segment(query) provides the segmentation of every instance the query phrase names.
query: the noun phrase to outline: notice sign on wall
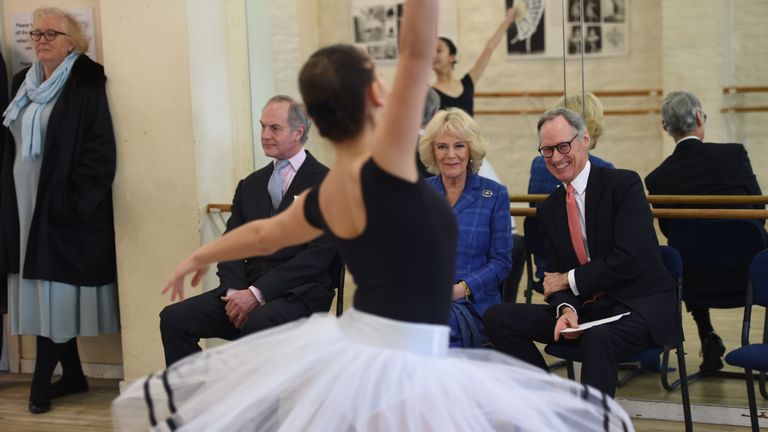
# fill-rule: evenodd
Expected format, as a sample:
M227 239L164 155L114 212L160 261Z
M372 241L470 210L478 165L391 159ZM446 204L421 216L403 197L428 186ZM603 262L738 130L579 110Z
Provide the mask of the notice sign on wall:
M36 59L33 42L28 33L33 29L32 16L32 12L18 12L9 14L9 27L11 31L12 67L12 73L14 74L30 66ZM93 12L93 8L72 8L66 10L74 15L83 26L86 35L90 41L88 51L85 53L96 62L96 51Z

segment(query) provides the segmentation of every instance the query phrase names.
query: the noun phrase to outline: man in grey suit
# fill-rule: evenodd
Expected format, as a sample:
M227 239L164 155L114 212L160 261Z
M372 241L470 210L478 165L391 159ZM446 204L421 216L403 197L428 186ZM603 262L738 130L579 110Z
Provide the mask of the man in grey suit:
M336 252L326 237L322 236L306 244L285 248L269 256L220 263L218 267L220 286L215 289L168 306L161 313L160 326L167 366L199 350L198 339L215 337L232 340L241 336L301 318L330 308L333 296L329 268ZM287 96L279 95L270 99L264 107L260 121L262 147L266 156L274 158L269 164L240 181L235 193L227 226L227 232L251 220L269 217L286 209L293 201L293 197L306 189L319 184L329 170L303 148L311 124L302 104Z

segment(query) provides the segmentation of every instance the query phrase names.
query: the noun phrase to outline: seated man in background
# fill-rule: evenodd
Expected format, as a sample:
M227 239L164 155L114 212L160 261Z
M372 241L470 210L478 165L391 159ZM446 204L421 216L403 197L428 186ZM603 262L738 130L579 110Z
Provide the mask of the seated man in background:
M327 238L323 236L307 244L285 248L272 255L219 263L218 267L219 287L215 289L168 306L161 313L160 327L167 366L200 350L198 343L200 338L220 338L232 340L244 335L308 316L314 312L328 311L334 295L329 268L336 252ZM329 170L302 148L309 134L310 122L302 104L287 96L279 95L271 98L264 107L261 117L261 142L265 155L276 160L240 181L235 193L227 226L228 232L249 221L269 217L288 208L294 197L306 189L320 183Z
M676 142L674 152L646 177L645 182L650 195L762 195L745 148L740 144L720 144L704 142L706 115L698 98L689 92L673 92L666 97L661 105L662 123L665 130ZM688 304L687 306L695 321L701 342L703 361L700 367L700 372L713 372L723 368L722 356L725 352L723 341L715 332L710 317L709 308ZM747 208L764 209L765 205L714 205L709 208ZM684 292L700 290L710 291L718 287L688 286L684 277ZM662 219L658 222L662 231L666 236L666 221ZM764 220L754 222L764 229ZM673 207L671 204L657 207ZM711 281L713 285L719 281Z
M582 366L581 381L613 396L617 387L619 360L656 345L670 344L677 341L675 283L662 262L651 213L639 176L633 171L592 166L588 158L590 135L580 115L564 107L545 112L538 124L539 149L551 173L563 184L537 208L537 219L549 269L544 278L544 295L549 304L498 304L489 308L484 315L485 328L496 349L546 370L547 366L534 341L545 343L579 343L582 350ZM563 329L577 327L582 323L627 313L621 319L580 332L560 334Z

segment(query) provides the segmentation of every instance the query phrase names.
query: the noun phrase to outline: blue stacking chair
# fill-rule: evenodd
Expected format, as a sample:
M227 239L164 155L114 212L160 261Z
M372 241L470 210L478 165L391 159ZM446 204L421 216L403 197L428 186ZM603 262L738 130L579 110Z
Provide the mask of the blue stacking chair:
M683 260L683 298L688 305L697 305L712 308L740 308L744 306L747 289L747 272L751 261L755 255L766 248L766 240L761 226L753 221L740 219L693 220L687 219L672 219L661 222L662 232L667 236L669 244L679 252ZM692 383L700 378L711 376L743 379L742 372L721 371L704 373L697 371L688 376L688 382ZM702 286L711 290L709 292L701 290Z
M681 256L674 248L667 246L660 246L660 251L664 263L668 271L677 281L677 294L676 311L678 329L681 339L673 345L651 347L639 353L621 360L620 363L641 362L656 359L662 354L661 379L663 387L668 391L674 390L678 385L681 389L685 427L686 432L692 431L692 422L684 356L681 303L683 266ZM569 379L574 380L575 376L572 362L581 362L582 352L579 346L556 344L550 344L545 347L546 354L563 359L567 362L567 371ZM669 367L669 352L673 347L676 351L680 381L675 385L670 384L668 378ZM619 387L623 384L638 373L631 373L619 380ZM642 369L634 369L639 373Z
M728 364L746 369L745 373L752 431L759 432L759 420L757 412L754 385L753 371L759 371L759 386L762 397L768 399L768 395L766 391L766 371L768 371L768 250L764 250L752 259L749 269L749 281L743 318L742 331L742 346L732 351L726 355L725 360ZM749 339L752 311L752 306L761 306L766 309L766 317L763 324L763 330L762 343L756 343L750 344Z

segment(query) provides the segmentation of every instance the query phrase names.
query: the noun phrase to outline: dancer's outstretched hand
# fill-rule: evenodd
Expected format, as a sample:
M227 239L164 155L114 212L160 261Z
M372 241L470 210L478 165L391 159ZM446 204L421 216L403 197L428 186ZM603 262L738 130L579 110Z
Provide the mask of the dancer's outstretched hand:
M192 254L180 263L171 279L168 281L162 291L162 295L171 290L171 301L184 300L184 279L188 274L193 273L191 284L193 287L198 285L209 268L209 264L202 263Z

